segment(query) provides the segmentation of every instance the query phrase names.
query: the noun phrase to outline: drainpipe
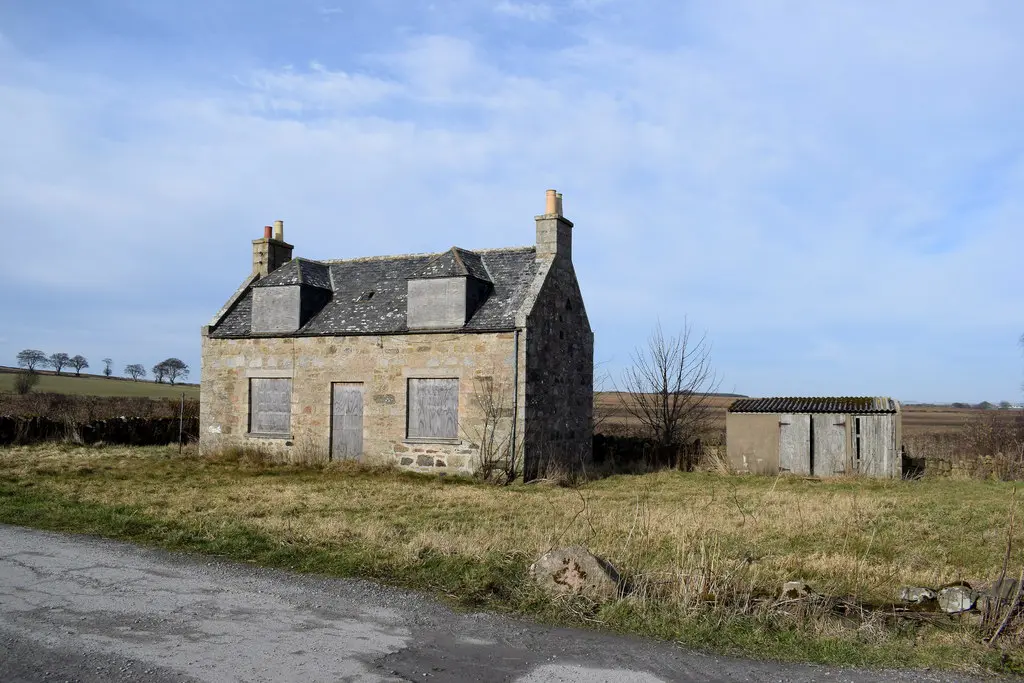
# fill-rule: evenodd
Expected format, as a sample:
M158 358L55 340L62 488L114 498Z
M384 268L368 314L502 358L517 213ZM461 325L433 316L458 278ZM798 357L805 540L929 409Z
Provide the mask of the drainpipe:
M515 329L514 334L513 377L513 394L512 421L510 439L510 458L516 458L517 434L518 410L519 364L519 349L520 329Z

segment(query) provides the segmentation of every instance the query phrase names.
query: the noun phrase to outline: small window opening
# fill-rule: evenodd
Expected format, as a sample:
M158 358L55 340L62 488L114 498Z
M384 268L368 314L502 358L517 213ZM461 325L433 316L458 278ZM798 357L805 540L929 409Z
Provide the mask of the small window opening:
M859 417L855 419L855 455L854 453L855 461L855 471L860 471L860 466L862 454L861 422Z
M571 300L567 298L565 308L568 312L573 310Z
M368 291L363 294L357 299L357 303L365 303L370 301L373 297L375 293L374 291Z

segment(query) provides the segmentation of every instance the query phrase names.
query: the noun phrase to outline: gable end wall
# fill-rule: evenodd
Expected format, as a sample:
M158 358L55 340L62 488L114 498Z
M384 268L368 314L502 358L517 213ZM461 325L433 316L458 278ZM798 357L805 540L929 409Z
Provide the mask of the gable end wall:
M555 467L578 467L581 462L590 463L592 456L593 386L593 338L579 286L571 263L559 259L550 268L526 319L525 344L524 450L526 479L546 476L549 464Z

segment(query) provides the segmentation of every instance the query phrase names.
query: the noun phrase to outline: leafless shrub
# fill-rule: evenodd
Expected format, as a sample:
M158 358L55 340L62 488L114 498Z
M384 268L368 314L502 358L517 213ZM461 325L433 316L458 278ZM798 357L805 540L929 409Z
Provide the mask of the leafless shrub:
M15 378L14 385L15 393L22 396L30 393L34 387L39 383L39 375L30 369L22 372L18 372Z
M292 464L311 465L321 465L326 464L329 460L329 454L326 445L322 442L313 438L312 436L306 436L293 447L291 458Z
M501 373L496 372L486 376L475 377L473 399L480 411L483 420L476 424L464 425L462 429L467 439L478 446L477 476L485 481L506 485L512 483L520 476L522 464L522 439L513 444L516 417L514 408L514 389Z

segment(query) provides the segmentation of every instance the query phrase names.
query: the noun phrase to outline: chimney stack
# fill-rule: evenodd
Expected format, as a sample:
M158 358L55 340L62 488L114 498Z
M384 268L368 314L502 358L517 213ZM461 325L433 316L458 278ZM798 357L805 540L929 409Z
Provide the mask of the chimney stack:
M537 235L536 240L536 252L538 260L557 260L571 263L572 241L572 233L573 223L563 217L562 195L552 188L546 191L545 213L535 217Z
M253 240L253 273L258 273L261 277L265 277L282 265L292 259L293 246L285 242L283 238L283 221L274 221L274 226L264 226L264 235L262 239Z

